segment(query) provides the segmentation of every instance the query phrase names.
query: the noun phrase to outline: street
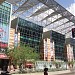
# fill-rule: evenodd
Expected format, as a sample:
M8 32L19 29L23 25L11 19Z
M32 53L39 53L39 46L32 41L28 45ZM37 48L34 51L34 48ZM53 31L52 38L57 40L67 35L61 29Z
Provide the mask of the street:
M75 72L63 73L58 73L54 74L56 73L50 73L49 71L48 75L75 75ZM14 75L45 75L42 73L28 73L30 74L26 73L28 74L11 74Z
M70 70L63 70L65 71L60 71L48 72L48 75L75 75L75 72ZM11 74L14 75L44 75L44 73L42 72L35 72L37 73L32 73L20 74Z
M58 74L56 75L75 75L75 72L70 72L70 73Z

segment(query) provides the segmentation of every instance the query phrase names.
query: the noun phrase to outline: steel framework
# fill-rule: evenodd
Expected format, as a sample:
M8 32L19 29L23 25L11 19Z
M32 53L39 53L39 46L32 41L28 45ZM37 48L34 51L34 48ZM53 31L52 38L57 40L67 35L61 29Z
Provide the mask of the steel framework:
M75 16L68 11L54 0L5 0L9 2L13 5L13 12L12 16L19 17L21 17L25 19L38 24L43 26L44 27L44 31L49 30L53 30L61 33L66 35L66 38L68 33L68 37L71 37L71 30L74 26L75 28Z

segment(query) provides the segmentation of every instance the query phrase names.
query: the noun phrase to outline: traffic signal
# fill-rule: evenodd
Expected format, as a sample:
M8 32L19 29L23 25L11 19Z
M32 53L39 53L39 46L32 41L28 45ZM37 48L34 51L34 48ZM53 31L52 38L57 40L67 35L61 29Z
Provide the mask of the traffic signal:
M75 28L72 28L72 37L75 38Z

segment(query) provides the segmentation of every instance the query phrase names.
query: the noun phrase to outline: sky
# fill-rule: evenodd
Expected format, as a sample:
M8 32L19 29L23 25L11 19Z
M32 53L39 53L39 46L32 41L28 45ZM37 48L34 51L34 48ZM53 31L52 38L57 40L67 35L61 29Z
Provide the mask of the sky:
M63 6L67 8L68 7L75 2L73 1L75 0L55 0Z
M70 12L75 15L75 0L56 0L58 3L64 7Z

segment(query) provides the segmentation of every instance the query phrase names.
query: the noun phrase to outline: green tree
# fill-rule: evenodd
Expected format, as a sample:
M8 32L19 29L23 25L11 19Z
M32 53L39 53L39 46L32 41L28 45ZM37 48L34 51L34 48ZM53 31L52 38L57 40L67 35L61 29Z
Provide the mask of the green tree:
M8 54L15 64L17 64L17 62L21 62L21 63L26 61L27 60L32 60L30 59L38 60L39 58L39 54L35 52L35 50L34 49L30 47L25 45L21 45L20 47L15 47L14 49L10 50L8 50L7 54Z

